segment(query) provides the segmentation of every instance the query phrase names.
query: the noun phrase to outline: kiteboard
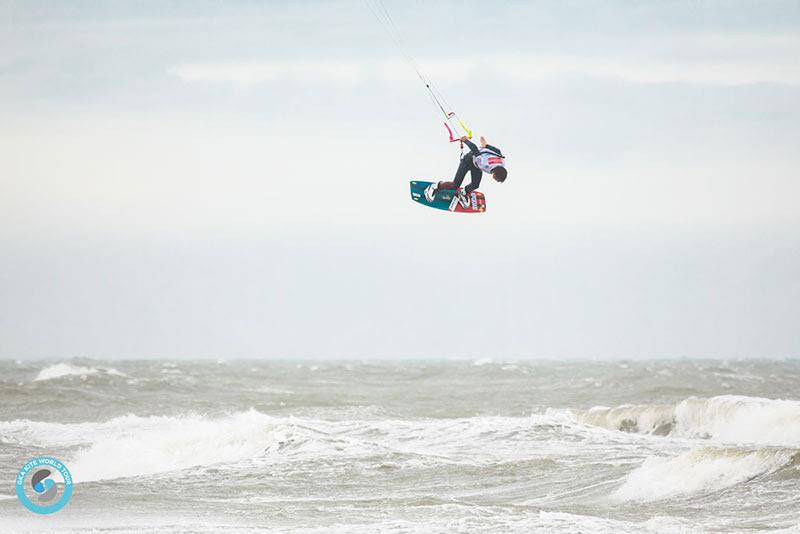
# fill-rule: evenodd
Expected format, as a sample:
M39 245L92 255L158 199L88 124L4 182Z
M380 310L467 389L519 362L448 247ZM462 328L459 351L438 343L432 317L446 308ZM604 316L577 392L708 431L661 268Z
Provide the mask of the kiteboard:
M486 211L486 203L485 196L480 191L474 191L469 195L470 205L466 208L462 207L458 199L456 190L443 190L437 191L433 201L429 203L424 195L424 190L433 182L423 181L410 181L410 190L412 200L428 207L459 213L481 213Z

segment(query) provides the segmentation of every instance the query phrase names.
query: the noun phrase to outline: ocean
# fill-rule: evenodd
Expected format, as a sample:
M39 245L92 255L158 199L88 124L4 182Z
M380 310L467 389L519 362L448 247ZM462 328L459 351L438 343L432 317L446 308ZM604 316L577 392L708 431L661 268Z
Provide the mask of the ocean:
M0 362L0 532L291 532L424 533L541 532L630 533L653 532L800 532L800 360L502 361L484 360L422 361L65 360ZM74 481L72 499L57 513L42 516L26 510L15 496L15 475L31 457L54 456L68 466Z

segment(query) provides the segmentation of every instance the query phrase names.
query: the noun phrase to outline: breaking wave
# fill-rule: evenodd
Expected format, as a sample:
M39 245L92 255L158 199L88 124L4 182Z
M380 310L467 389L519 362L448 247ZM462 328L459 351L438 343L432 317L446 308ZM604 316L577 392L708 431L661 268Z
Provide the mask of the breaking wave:
M711 445L695 447L674 456L651 456L629 474L614 494L614 498L627 501L651 501L692 495L713 493L790 467L794 473L800 463L800 402L752 397L727 395L708 398L689 398L673 405L624 405L612 408L596 407L584 412L573 412L580 423L618 431L663 436L709 440Z
M675 405L624 405L612 408L604 407L595 407L583 412L578 411L574 413L579 422L613 430L655 435L710 439L724 443L745 443L791 447L800 445L800 402L791 400L777 400L755 397L727 395L708 398L688 398Z
M84 377L89 375L106 374L104 375L126 376L114 368L102 367L97 368L93 367L86 367L62 362L57 364L51 365L42 369L38 374L34 381L43 381L56 379L71 376L79 376Z
M274 447L282 449L300 438L290 424L277 425L274 419L257 411L251 410L216 419L195 415L174 417L166 416L141 417L133 415L120 416L101 423L81 423L69 424L38 422L20 420L0 423L0 442L21 442L31 445L81 447L69 461L70 469L77 482L153 474L192 467L235 462L255 457Z
M402 462L477 464L492 463L498 458L511 461L540 458L544 447L527 450L519 446L543 425L554 425L556 421L548 417L481 417L457 419L391 420L347 420L335 421L269 416L254 409L215 418L195 414L180 416L120 416L104 422L58 423L19 420L0 423L0 443L17 443L48 448L67 447L77 450L67 459L76 482L149 475L194 467L218 464L236 464L243 461L265 463L327 459L348 462L356 458L380 456ZM484 443L485 447L473 447L477 443Z
M646 459L641 466L630 473L621 487L615 492L614 497L621 500L651 501L681 496L715 492L779 470L783 468L800 464L800 449L750 449L707 447L697 447L674 457L651 457Z

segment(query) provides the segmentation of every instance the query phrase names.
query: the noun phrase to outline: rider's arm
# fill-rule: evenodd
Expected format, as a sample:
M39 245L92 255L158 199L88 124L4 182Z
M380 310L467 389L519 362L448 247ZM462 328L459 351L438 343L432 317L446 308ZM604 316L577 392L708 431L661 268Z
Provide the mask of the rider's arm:
M495 152L500 155L502 156L500 149L488 144L485 139L482 135L479 140L480 145L481 149L488 149Z

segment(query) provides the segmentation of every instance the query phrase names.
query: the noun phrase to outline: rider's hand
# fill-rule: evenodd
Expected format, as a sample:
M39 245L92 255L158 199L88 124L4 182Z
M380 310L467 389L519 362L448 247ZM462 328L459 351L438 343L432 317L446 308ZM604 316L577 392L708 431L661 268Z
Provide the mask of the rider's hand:
M465 135L461 137L460 140L462 142L468 141L469 137Z

